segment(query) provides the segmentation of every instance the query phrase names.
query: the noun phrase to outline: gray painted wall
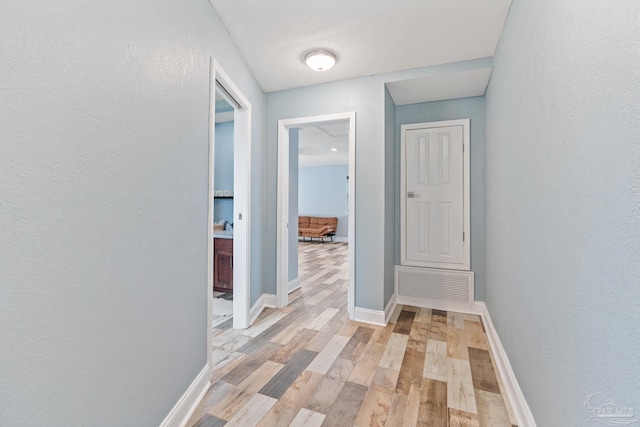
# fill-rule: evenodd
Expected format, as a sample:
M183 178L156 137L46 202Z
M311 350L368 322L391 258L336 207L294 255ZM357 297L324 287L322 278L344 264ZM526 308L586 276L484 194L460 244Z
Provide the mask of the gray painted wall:
M591 413L583 404L589 394L603 393L621 405L640 408L640 314L640 48L640 3L635 0L622 0L611 3L592 0L544 0L532 2L514 0L494 62L494 70L486 96L486 302L509 359L539 426L585 426Z
M252 300L261 294L262 260L262 211L264 96L207 0L170 1L158 0L91 2L71 1L0 2L0 50L4 55L0 74L0 177L0 371L0 426L47 425L158 426L206 363L207 249L209 93L209 58L214 55L252 103L253 221Z
M299 189L299 172L298 163L299 129L292 127L289 131L289 163L290 167L289 172L289 248L288 271L288 281L290 282L298 278L298 218L299 202L298 197Z
M484 225L485 203L484 164L484 97L474 97L461 99L399 106L396 109L396 149L395 153L397 170L394 195L396 212L395 231L395 263L400 264L400 157L401 125L405 124L470 118L470 167L471 227L471 268L474 273L475 281L475 300L484 300L485 278L485 234Z
M338 225L335 237L347 239L348 235L347 177L349 173L348 165L329 165L323 166L303 167L299 169L299 215L338 217Z
M272 225L265 228L265 242L273 242L267 248L265 253L267 273L265 277L268 292L275 294L276 231L277 145L277 120L351 111L357 111L356 128L356 174L359 181L356 181L356 248L355 265L356 273L355 302L356 306L382 310L383 240L379 232L372 233L371 230L382 230L384 226L383 217L384 200L383 193L384 172L382 133L383 113L383 84L373 79L355 79L345 81L277 92L267 94L267 107L266 124L267 134L266 155L265 206L267 218L273 218Z
M356 111L356 186L355 203L356 207L355 246L355 306L376 310L384 309L388 292L388 273L394 268L387 251L391 251L392 242L387 241L390 215L390 204L385 200L388 196L387 172L394 170L389 162L396 162L394 158L388 159L385 144L385 83L393 81L452 72L459 72L491 66L492 61L488 58L340 81L331 83L270 93L266 95L265 202L265 214L269 222L265 227L265 293L275 293L276 261L276 220L277 158L277 120L353 111Z
M385 170L385 224L384 273L384 302L385 308L395 291L394 275L395 269L395 265L400 263L395 260L396 243L397 237L399 233L395 226L396 218L399 218L399 212L396 216L396 206L399 200L396 194L400 190L396 186L396 175L400 173L396 159L396 106L387 88L385 87L384 107L385 111L384 136Z
M234 190L234 122L225 122L215 124L215 153L214 184L216 190ZM232 223L234 222L233 213L233 199L214 199L214 220L225 220Z

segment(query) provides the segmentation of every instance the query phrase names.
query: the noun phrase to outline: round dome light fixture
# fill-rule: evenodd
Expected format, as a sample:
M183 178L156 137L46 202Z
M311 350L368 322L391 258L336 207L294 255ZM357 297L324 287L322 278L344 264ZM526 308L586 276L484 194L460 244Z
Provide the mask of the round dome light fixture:
M318 49L308 52L304 57L305 63L312 69L316 71L325 71L333 67L337 60L336 54L328 50L322 49Z

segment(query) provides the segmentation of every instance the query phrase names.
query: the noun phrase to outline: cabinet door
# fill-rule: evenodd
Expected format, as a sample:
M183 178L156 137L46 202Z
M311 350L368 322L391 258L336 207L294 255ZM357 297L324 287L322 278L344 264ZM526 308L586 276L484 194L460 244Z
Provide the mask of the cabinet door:
M214 290L221 292L233 292L233 241L228 239L215 239L214 246Z

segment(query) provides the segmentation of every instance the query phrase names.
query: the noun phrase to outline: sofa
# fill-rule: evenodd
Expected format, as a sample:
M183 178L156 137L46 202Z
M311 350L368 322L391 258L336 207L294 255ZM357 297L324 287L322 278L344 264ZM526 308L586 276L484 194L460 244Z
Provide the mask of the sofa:
M324 244L324 238L329 237L333 242L333 237L337 229L338 219L337 217L326 217L304 216L299 216L298 221L298 236L303 238L304 242L308 236L312 242L314 238L319 238Z

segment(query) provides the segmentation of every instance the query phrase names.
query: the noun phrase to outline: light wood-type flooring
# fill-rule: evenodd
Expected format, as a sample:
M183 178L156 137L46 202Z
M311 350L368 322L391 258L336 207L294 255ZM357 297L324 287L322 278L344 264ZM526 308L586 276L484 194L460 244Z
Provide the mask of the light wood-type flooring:
M509 405L501 391L503 387L494 365L480 316L406 306L397 307L387 327L349 321L347 313L347 245L342 243L301 243L299 247L301 288L290 295L290 304L284 309L266 309L252 326L245 330L232 330L230 320L218 325L213 332L213 359L216 366L211 386L187 425L200 427L227 426L430 426L511 427L515 422Z
M232 319L233 313L233 294L214 291L213 292L212 317L212 327L215 327L224 322ZM216 303L222 301L226 301L226 304Z

